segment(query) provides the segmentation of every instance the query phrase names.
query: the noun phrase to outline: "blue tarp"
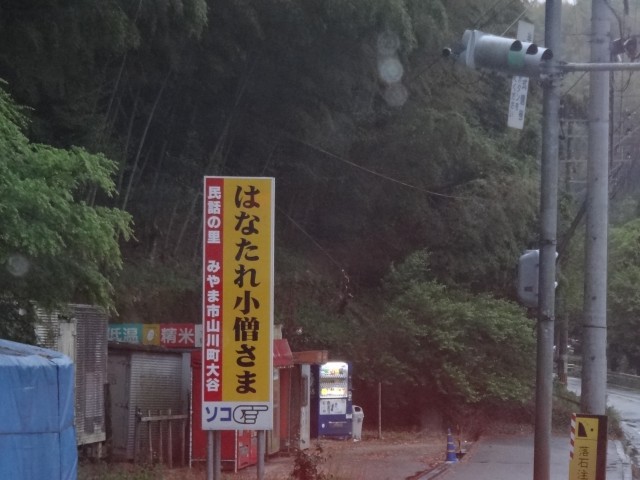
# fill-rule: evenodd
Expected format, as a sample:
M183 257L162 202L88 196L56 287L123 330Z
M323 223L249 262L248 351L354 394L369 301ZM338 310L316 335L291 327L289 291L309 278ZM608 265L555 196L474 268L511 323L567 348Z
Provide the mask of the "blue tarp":
M0 339L0 479L33 480L76 480L78 463L74 417L74 368L71 360L59 352Z

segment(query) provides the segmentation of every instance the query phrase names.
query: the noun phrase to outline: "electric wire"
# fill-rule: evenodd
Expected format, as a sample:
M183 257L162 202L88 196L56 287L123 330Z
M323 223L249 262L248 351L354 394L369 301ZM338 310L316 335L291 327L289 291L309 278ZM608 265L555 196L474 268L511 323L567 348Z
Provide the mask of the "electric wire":
M584 71L586 72L582 72L581 74L575 82L565 91L561 94L561 98L562 97L566 95L575 87L576 87L579 82L586 76L588 72Z
M484 17L489 13L493 13L494 10L497 11L496 6L503 1L507 2L500 8L502 9L506 9L514 3L520 0L498 0L485 12L475 24L476 28L483 28L493 19L487 19L486 23L480 24L480 20Z
M485 12L480 15L474 24L474 28L478 28L481 24L481 20L489 13L492 13L495 8L499 3L503 1L504 0L496 0ZM487 24L483 24L483 26L485 25Z
M396 184L434 196L451 199L468 200L473 200L472 197L461 196L445 194L429 190L397 179L368 168L346 159L338 155L323 148L300 139L291 137L296 141L327 156L378 177Z
M291 223L293 225L301 232L336 266L344 273L344 268L334 257L330 255L328 251L317 241L297 222L283 210L279 207L276 206L276 210L282 215L288 219Z
M502 36L506 35L506 34L522 17L530 10L531 6L529 6L522 11L510 25L506 28L502 34Z

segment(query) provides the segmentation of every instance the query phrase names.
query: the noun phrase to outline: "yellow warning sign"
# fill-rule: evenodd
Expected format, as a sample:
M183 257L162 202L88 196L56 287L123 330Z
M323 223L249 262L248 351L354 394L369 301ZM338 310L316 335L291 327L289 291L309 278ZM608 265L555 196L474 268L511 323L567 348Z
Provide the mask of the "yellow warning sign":
M571 424L571 444L570 457L569 480L604 480L606 472L607 428L607 416L573 414Z

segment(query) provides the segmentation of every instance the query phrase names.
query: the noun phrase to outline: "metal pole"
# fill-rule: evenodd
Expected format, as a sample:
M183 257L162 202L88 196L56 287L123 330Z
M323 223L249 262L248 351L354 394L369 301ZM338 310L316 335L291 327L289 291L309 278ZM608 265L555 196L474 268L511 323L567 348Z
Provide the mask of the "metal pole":
M380 439L384 438L382 436L382 390L381 382L378 382L378 438Z
M597 71L601 72L624 71L636 71L640 70L640 63L567 63L559 66L560 70L565 73L579 72L583 72L587 71L592 72ZM607 47L607 55L610 51L608 45Z
M214 480L214 432L210 430L207 433L207 480Z
M218 430L214 430L214 479L217 480L222 478L221 457L222 431Z
M258 456L257 461L257 480L264 480L265 470L265 430L258 430L257 435Z
M608 212L608 164L609 142L609 72L605 71L599 72L590 72L589 125L587 192L587 209L585 247L585 276L583 330L583 355L581 397L581 408L584 413L603 415L606 409L606 323ZM602 63L610 60L610 14L604 0L592 0L592 11L591 63Z
M536 415L534 443L534 464L533 479L538 480L550 480L550 475L552 398L553 392L553 344L554 340L556 253L558 180L559 116L560 96L557 64L554 59L551 64L548 79L544 84L543 99L542 149L541 170L540 231L539 292L537 335ZM554 58L561 58L561 0L547 0L545 7L545 46L554 52Z

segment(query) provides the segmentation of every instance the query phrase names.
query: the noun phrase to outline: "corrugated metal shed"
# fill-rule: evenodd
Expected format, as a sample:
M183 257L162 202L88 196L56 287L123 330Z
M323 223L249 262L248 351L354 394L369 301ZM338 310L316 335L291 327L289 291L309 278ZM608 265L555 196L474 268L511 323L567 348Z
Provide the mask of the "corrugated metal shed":
M108 373L111 408L112 442L112 455L117 458L132 460L141 460L140 455L145 455L158 449L160 432L160 425L151 425L151 445L149 445L149 423L144 425L144 431L139 431L136 439L137 412L142 416L156 415L170 411L172 415L181 414L188 414L188 392L190 379L189 366L190 358L189 354L158 348L110 343L109 348ZM176 443L180 440L179 423L174 428ZM140 454L136 459L136 451Z
M106 440L104 390L107 379L107 336L108 316L104 310L96 306L77 304L70 304L63 310L46 311L42 309L37 309L38 322L36 326L36 334L39 345L63 353L71 358L75 365L75 420L78 446L102 442Z
M79 444L100 442L105 440L105 400L104 387L107 382L107 332L108 318L104 310L93 306L76 304L72 306L73 317L76 321L76 354L75 359L76 371L76 427L79 433Z

